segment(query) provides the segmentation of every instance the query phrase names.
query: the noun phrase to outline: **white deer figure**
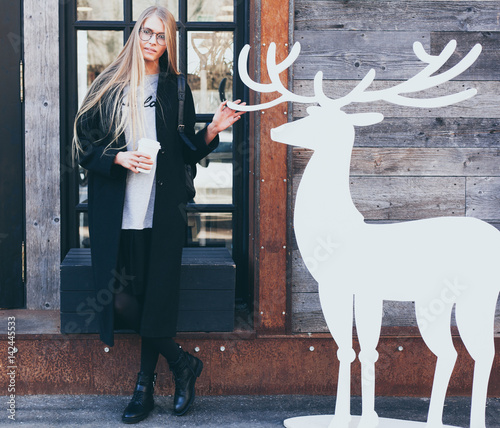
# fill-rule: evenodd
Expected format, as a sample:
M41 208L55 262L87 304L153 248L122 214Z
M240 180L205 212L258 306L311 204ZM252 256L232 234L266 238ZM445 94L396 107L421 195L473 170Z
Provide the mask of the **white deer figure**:
M352 347L353 297L362 371L362 412L358 428L371 428L383 425L374 408L375 385L374 376L381 325L383 300L415 301L417 320L424 341L437 358L427 423L427 427L443 427L442 416L447 387L457 356L452 340L450 328L451 311L455 304L457 323L462 340L475 362L470 427L484 428L487 387L495 351L493 339L494 315L500 284L500 232L491 225L475 218L445 217L381 225L367 224L352 201L349 186L350 161L355 135L355 126L367 126L384 120L381 113L347 114L340 109L350 103L383 100L397 105L429 108L449 105L473 97L477 90L469 89L451 95L426 98L412 98L402 95L432 88L448 81L466 70L477 58L482 48L478 44L457 64L447 71L436 74L455 50L456 43L453 39L438 56L428 55L418 41L413 46L416 56L428 65L413 77L388 89L367 91L375 76L374 70L370 71L350 93L339 99L328 98L322 91L322 73L318 72L314 80L314 96L300 96L288 91L280 81L279 74L291 66L299 54L300 46L297 42L286 59L277 65L275 57L275 45L271 44L268 51L267 66L271 84L262 84L251 80L246 70L249 46L244 46L239 59L239 72L242 80L249 88L259 92L278 92L282 95L274 101L252 106L229 104L231 108L249 111L267 108L285 101L320 104L307 109L308 116L271 130L271 138L277 142L313 149L313 154L305 170L297 192L294 215L294 229L299 249L306 265L318 283L321 306L329 329L338 347L339 372L335 414L328 426L332 428L346 428L350 426L350 367L356 355ZM321 250L325 243L330 243L328 252ZM440 310L428 311L438 305Z

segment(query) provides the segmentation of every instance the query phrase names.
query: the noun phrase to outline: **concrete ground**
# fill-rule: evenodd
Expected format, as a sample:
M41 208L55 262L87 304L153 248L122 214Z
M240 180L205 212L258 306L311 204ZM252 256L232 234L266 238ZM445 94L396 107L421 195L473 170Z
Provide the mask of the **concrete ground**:
M283 420L292 417L307 415L332 414L336 398L328 396L282 396L209 396L197 397L192 409L183 417L177 417L171 414L172 396L156 396L156 406L148 418L135 426L142 427L155 427L254 428L283 427ZM6 396L1 400L3 407L0 427L19 425L25 427L106 427L127 426L121 422L121 414L130 397L120 396L72 395L16 396L15 422L8 419ZM380 397L375 401L379 417L418 421L425 421L429 403L429 399ZM446 400L444 412L444 423L464 428L469 427L470 397L453 397ZM488 399L486 414L486 428L500 427L500 399ZM352 414L361 414L361 399L355 396L352 400Z

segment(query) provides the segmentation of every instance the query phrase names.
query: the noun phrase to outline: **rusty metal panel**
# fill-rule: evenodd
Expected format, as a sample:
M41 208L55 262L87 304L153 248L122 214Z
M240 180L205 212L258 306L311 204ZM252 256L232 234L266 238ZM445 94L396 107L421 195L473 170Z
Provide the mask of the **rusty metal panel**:
M287 254L287 150L286 146L273 142L270 138L270 130L286 122L286 105L281 105L258 113L260 121L259 146L260 153L258 170L259 196L258 231L259 235L258 260L258 287L255 323L255 329L262 334L284 333L286 328L287 292L286 262ZM289 3L281 0L267 0L261 3L260 16L260 53L260 76L262 82L269 82L266 67L267 49L271 41L277 44L277 62L282 61L288 53L288 29ZM265 102L276 97L276 94L261 94L260 102ZM282 81L286 88L288 84L287 73L283 73Z
M3 356L0 366L1 370L0 381L3 385L7 385L6 376L9 370L15 370L15 395L40 394L87 394L92 392L92 365L89 356L88 340L80 340L48 339L42 336L34 340L25 340L16 338L15 346L18 350L15 354L15 369L7 369L7 357L8 342L1 340L0 345L0 350Z
M246 395L301 394L336 395L338 364L336 356L337 347L329 335L272 336L243 338L236 335L222 334L209 338L180 336L177 341L183 349L200 357L204 362L204 370L196 385L198 395ZM120 334L116 336L116 345L108 350L96 335L82 335L64 339L56 335L38 335L34 338L23 335L16 338L17 356L16 395L35 394L96 394L131 395L140 363L140 339L138 335ZM377 349L380 355L376 367L376 395L381 396L430 397L436 359L419 336L383 336ZM459 356L448 389L449 396L470 396L472 385L473 361L458 336L453 338ZM156 391L157 395L171 395L174 389L171 374L164 358L160 356L157 368L158 378ZM496 355L492 369L488 395L492 397L500 397L500 355ZM352 395L360 395L360 365L357 358L352 365ZM9 380L5 359L0 362L0 382L7 386ZM8 341L1 340L0 351L7 356ZM359 351L358 342L353 340L354 350ZM494 342L500 346L500 336Z

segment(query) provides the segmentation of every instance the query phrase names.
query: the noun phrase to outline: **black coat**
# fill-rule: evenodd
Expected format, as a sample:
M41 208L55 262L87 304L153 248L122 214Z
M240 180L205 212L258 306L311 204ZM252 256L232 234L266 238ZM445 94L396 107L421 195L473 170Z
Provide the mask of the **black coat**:
M195 134L195 110L191 92L187 84L184 116L185 132L198 149L192 152L180 139L177 132L178 110L177 77L161 71L159 78L157 93L156 116L157 141L162 145L157 157L155 200L152 231L152 238L148 276L140 334L147 337L172 337L176 335L181 259L185 236L187 199L184 163L193 163L203 158L218 146L219 140L217 136L208 146L204 141L206 128ZM110 346L114 345L114 316L113 297L122 287L121 283L128 280L116 270L126 184L127 169L113 162L115 155L125 143L124 134L103 155L103 151L112 139L106 133L98 113L85 115L77 124L77 129L84 151L79 160L80 165L88 170L88 214L92 264L96 294L101 340Z

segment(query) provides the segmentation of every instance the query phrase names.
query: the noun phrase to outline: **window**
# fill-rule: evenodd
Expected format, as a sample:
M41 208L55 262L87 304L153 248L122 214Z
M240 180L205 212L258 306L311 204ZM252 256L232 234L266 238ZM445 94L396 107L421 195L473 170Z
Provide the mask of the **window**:
M243 91L233 79L235 58L245 41L247 30L247 2L234 0L73 0L63 5L65 28L61 43L62 85L62 112L64 125L62 130L63 218L62 257L72 247L90 247L88 231L86 171L78 166L70 168L72 128L75 115L89 86L100 72L117 56L128 37L138 16L146 7L157 4L167 7L177 20L178 32L179 68L186 76L193 93L197 114L198 127L202 128L210 121L222 95L231 100L235 92ZM186 246L223 246L229 249L237 265L237 296L246 300L248 293L247 275L248 241L248 176L248 156L246 132L246 121L239 121L235 126L222 133L220 146L199 165L195 183L197 191L196 197L188 206L188 226L186 230Z

